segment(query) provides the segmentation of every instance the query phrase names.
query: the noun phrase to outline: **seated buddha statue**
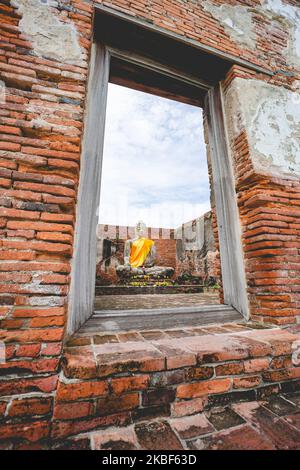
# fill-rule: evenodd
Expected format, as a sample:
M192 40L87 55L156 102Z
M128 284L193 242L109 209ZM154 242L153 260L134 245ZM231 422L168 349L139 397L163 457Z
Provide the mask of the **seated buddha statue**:
M156 249L154 241L147 238L147 227L144 222L140 221L136 224L135 231L135 237L126 241L124 248L124 265L117 266L116 271L119 277L124 277L128 278L132 275L143 275L147 274L154 277L163 275L164 276L171 277L174 273L174 268L162 266L155 266Z
M124 258L125 266L129 266L129 264L132 268L149 267L154 266L155 256L155 248L154 241L149 239L145 237L147 233L147 228L145 224L140 220L135 227L135 238L126 241L124 251Z

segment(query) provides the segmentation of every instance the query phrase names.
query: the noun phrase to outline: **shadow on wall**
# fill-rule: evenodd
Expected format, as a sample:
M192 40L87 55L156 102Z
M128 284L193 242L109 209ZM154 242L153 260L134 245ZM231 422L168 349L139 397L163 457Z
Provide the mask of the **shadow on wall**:
M153 228L148 228L148 238L155 240L156 252L156 266L169 266L175 269L174 280L180 284L205 284L210 286L219 284L217 255L212 224L212 214L211 210L200 217L186 223L175 229ZM97 253L96 284L101 286L118 284L118 278L116 274L116 267L124 262L124 245L126 240L134 237L134 227L99 224L97 230L98 242Z

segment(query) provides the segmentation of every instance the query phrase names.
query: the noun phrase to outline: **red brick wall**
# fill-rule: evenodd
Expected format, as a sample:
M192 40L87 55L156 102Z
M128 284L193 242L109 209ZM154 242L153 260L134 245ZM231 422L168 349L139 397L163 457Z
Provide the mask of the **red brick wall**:
M17 447L22 448L22 439L31 443L48 437L50 432L49 425L65 326L70 268L75 218L75 208L79 174L80 148L87 73L87 67L79 67L35 56L30 43L19 29L19 16L8 0L3 0L0 6L0 78L6 85L5 101L0 108L0 178L1 194L0 223L1 230L0 273L0 340L6 340L6 363L1 364L0 399L0 439L15 438ZM73 2L77 10L63 13L59 18L75 22L79 30L81 46L89 53L92 24L92 7L85 2ZM41 119L39 125L34 124L34 119Z
M1 328L0 338L6 341L6 363L1 365L0 395L1 438L10 443L14 436L14 446L20 448L41 445L33 443L49 437L51 429L49 425L65 324L79 173L82 121L86 95L86 84L92 27L93 4L75 0L63 2L56 12L61 21L74 24L78 32L81 47L87 56L80 67L36 55L29 39L20 29L19 16L8 0L2 0L0 7L0 76L6 87L6 98L0 109L0 131L1 205L0 212L1 246L0 300ZM252 317L280 323L293 322L299 311L299 228L299 184L283 178L268 178L255 175L251 167L245 134L239 136L234 145L236 179L245 254L248 289ZM279 86L292 87L299 74L286 60L284 50L287 40L287 31L270 32L268 19L261 14L256 14L254 19L259 38L256 50L251 51L233 41L216 19L203 9L202 2L186 1L115 0L102 3L186 37L273 70L275 74L269 81ZM240 75L265 79L265 77L233 67L227 82ZM228 4L258 6L260 0L227 2ZM295 6L298 2L292 0L287 3Z
M155 244L157 251L156 264L162 266L170 266L174 268L176 268L176 240L169 239L157 239L159 240L155 240Z
M285 177L267 177L259 174L255 171L251 162L246 134L242 132L234 141L233 150L236 185L241 221L249 304L251 317L257 320L277 324L288 324L296 322L296 316L300 314L299 304L300 294L300 264L299 239L300 233L299 212L300 183L296 180ZM234 66L224 85L225 90L235 77L242 77L253 78L253 74ZM267 81L281 86L281 80L275 77Z

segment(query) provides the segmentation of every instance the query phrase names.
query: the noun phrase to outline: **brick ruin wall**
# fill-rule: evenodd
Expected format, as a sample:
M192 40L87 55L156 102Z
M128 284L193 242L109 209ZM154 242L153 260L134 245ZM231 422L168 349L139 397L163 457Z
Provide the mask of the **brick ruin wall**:
M218 242L218 234L214 230L214 215L211 210L200 217L184 224L175 230L176 250L177 272L179 276L199 276L202 282L208 285L220 284L220 265L219 252L217 248Z
M233 164L240 219L249 305L252 319L281 325L299 323L300 307L300 186L299 182L300 168L299 102L300 98L300 9L297 0L231 0L225 3L218 0L195 1L191 0L141 0L134 2L127 0L88 1L72 0L42 2L38 0L2 0L0 4L0 78L1 82L0 135L0 172L1 198L0 219L1 241L0 304L0 339L5 341L5 362L1 363L0 400L1 433L2 445L8 448L38 448L52 436L51 420L56 409L55 398L66 323L78 186L80 171L80 155L93 23L94 6L100 4L215 49L268 69L274 75L268 76L236 65L232 67L223 83L228 141Z
M156 257L155 264L159 266L172 266L175 270L174 279L184 276L186 280L198 277L200 283L204 283L215 284L219 282L219 274L220 270L218 254L215 248L215 242L212 221L212 213L209 212L200 217L182 225L176 229L153 228L149 226L147 237L151 239L155 242L156 252ZM116 272L116 267L124 262L124 245L126 240L135 237L134 227L98 224L97 237L98 241L97 248L96 285L106 285L115 284L119 281Z

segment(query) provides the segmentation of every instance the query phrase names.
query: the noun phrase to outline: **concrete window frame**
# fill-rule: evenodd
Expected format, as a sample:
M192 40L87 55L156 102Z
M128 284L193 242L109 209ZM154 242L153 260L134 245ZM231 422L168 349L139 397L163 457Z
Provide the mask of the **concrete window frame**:
M84 131L82 147L80 176L75 233L75 244L72 264L67 331L68 336L72 334L89 318L93 315L93 309L95 290L96 259L97 243L96 229L98 222L98 208L101 184L101 175L107 94L112 59L118 59L144 68L145 72L152 71L180 81L185 85L195 87L205 91L203 105L208 125L209 151L211 160L219 239L222 277L225 305L232 306L248 321L249 312L243 252L241 240L241 231L233 167L229 149L224 116L224 104L221 80L214 85L191 75L186 71L178 71L165 65L127 51L123 51L100 42L95 37L91 52L87 100L84 124Z

